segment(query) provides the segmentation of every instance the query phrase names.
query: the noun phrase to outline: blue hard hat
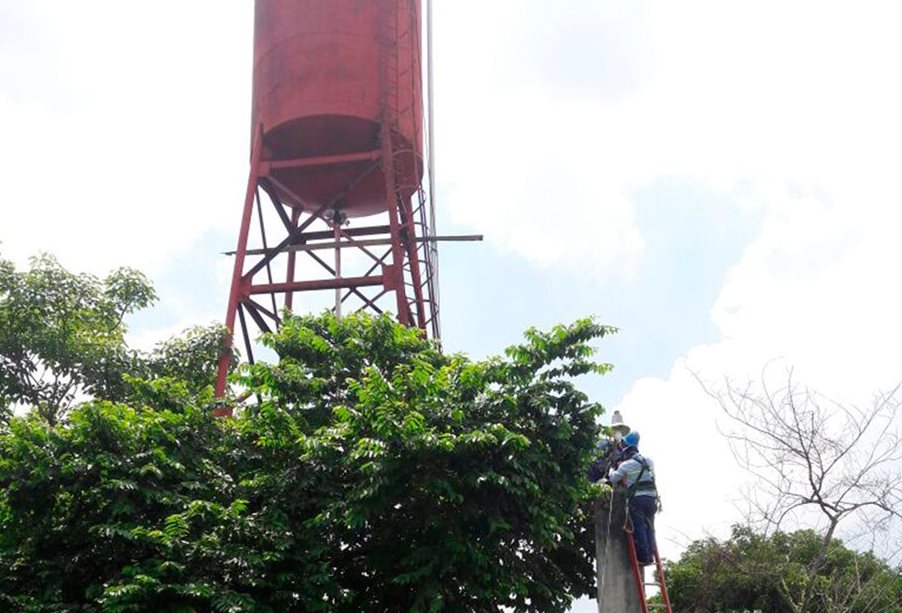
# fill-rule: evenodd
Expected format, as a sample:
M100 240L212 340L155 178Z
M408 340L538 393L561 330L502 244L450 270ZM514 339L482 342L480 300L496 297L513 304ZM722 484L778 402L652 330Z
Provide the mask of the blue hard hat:
M626 435L623 440L626 446L631 447L638 447L640 439L640 435L638 431L632 431Z

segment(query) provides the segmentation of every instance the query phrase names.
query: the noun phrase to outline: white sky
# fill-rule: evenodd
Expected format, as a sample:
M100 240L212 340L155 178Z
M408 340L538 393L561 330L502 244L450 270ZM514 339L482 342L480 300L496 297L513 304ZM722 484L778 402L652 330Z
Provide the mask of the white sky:
M687 369L707 379L756 377L774 357L792 365L810 385L838 398L862 402L901 379L902 301L898 278L902 151L901 6L898 2L766 1L435 0L438 163L442 215L453 227L486 233L487 248L543 278L577 277L571 300L586 312L603 311L596 298L614 283L651 283L644 265L659 248L637 223L637 194L675 180L717 195L728 213L749 224L751 237L738 260L722 263L726 273L716 302L697 306L717 336L685 343L669 372L634 380L618 406L643 436L644 450L656 460L666 500L660 536L665 554L707 531L721 534L736 516L737 471L714 427L714 412ZM20 259L42 248L54 252L69 266L100 272L125 262L157 276L175 275L193 249L230 247L246 176L252 15L251 2L0 0L0 174L3 190L2 253ZM170 295L168 332L185 322L219 318L225 295L205 303ZM664 189L660 207L681 207L681 199ZM719 234L715 226L696 229L701 237ZM207 273L225 281L227 264ZM501 347L472 346L472 352L497 352ZM475 319L472 326L492 327L490 319ZM687 260L686 278L699 274ZM664 318L669 304L653 305ZM137 331L158 339L161 330Z

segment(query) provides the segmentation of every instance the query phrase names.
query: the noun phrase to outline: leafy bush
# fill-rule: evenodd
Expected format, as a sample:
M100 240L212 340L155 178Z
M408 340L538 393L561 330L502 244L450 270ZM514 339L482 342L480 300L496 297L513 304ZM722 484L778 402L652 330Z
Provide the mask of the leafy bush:
M159 344L152 352L133 351L126 344L126 317L152 304L157 299L153 287L142 273L128 268L119 268L102 279L86 274L69 272L51 256L44 254L31 259L28 270L17 271L11 261L0 258L0 422L8 420L15 405L24 406L52 425L62 421L73 407L90 398L132 402L139 402L158 394L162 378L168 378L170 391L180 387L188 396L200 394L213 383L226 332L220 324L192 328L179 336Z
M12 403L24 403L52 424L60 420L80 395L95 394L107 397L121 393L123 385L122 374L130 369L136 356L126 348L124 317L151 304L156 296L152 287L142 273L128 268L117 269L102 280L87 274L77 274L67 271L50 254L32 258L29 270L17 272L11 262L0 258L0 410L8 411Z
M735 526L730 538L724 541L709 538L693 542L676 562L669 563L666 570L671 599L675 610L691 612L730 612L759 611L795 613L795 603L806 586L808 566L820 549L821 536L813 530L802 530L791 533L777 532L766 536L746 527ZM834 540L830 545L824 565L818 573L811 611L834 613L896 612L902 610L902 575L871 553L859 553Z
M413 611L568 610L573 597L591 593L594 583L590 486L584 475L598 432L600 408L575 387L572 377L606 372L610 366L593 362L590 342L613 331L588 319L544 333L532 330L502 357L481 361L441 354L431 342L386 318L355 316L340 320L326 316L288 318L279 332L264 339L280 356L279 364L247 367L241 379L261 401L228 420L213 419L203 402L170 379L148 382L134 407L98 400L73 410L67 423L52 425L34 418L14 418L0 437L0 601L8 608L40 610L182 610Z

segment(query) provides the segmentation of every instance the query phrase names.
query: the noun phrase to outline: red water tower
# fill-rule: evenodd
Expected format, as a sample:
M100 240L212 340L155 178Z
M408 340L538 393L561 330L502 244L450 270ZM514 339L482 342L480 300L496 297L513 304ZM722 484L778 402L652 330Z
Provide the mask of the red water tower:
M333 309L339 313L355 310L393 311L403 324L417 326L435 338L439 337L435 242L431 229L431 208L424 185L424 109L422 89L421 0L256 0L254 52L251 164L240 228L226 317L230 347L237 319L241 323L248 360L254 361L248 318L263 332L279 326L282 307L292 308L296 295L307 292L334 292ZM224 394L229 363L227 354L220 361L216 389L217 396ZM266 215L277 220L278 242L265 226ZM248 248L252 225L259 227L259 247Z

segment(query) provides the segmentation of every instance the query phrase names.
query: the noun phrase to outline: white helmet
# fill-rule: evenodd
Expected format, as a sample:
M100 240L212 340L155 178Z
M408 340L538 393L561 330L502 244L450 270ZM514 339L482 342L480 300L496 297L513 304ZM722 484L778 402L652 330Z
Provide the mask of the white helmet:
M610 428L612 432L619 432L623 436L629 433L632 429L627 425L625 424L622 416L619 410L615 410L612 415Z

